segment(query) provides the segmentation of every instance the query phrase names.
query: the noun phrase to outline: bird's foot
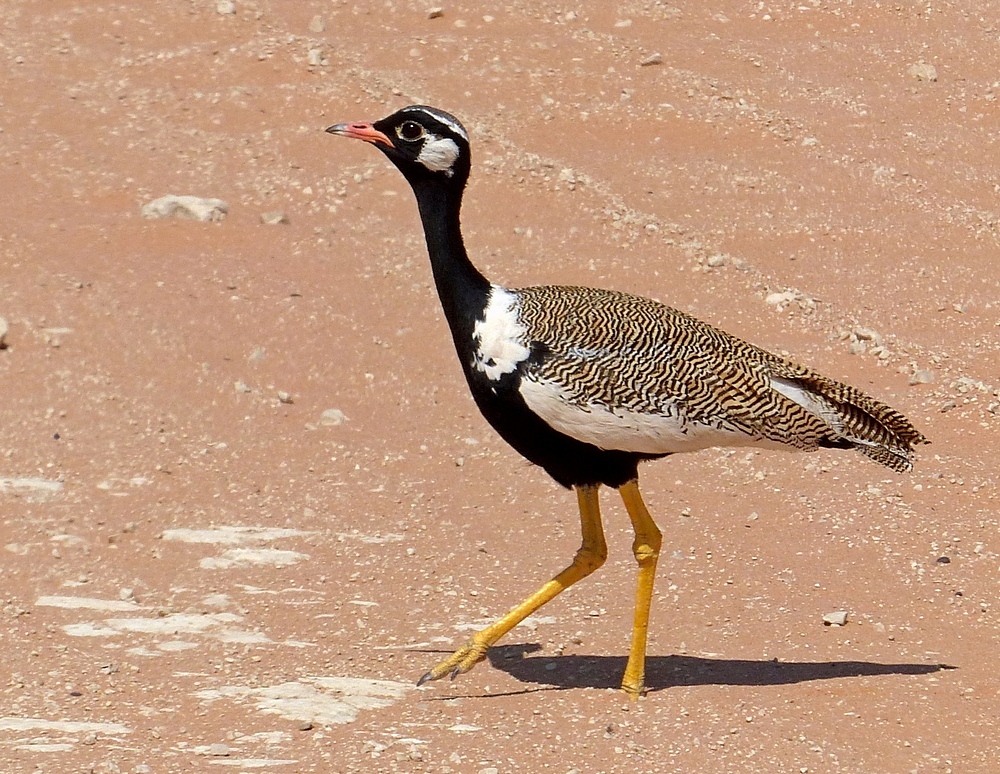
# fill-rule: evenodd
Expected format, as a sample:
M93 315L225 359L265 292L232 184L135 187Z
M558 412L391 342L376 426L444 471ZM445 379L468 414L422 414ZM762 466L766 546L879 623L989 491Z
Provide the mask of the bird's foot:
M469 671L479 662L484 659L489 646L485 643L479 642L474 638L460 648L448 658L440 662L418 680L417 687L426 683L447 676L454 680L458 675Z
M647 690L642 680L637 682L631 681L626 677L623 681L621 689L629 698L632 701L636 701L640 698L646 695Z

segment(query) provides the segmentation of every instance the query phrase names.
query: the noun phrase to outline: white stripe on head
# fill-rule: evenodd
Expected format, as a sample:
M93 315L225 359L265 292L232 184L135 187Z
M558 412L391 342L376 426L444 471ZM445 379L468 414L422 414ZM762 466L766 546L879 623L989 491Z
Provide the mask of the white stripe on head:
M468 143L469 137L465 129L455 117L445 112L438 109L426 106L415 106L416 108L425 112L450 129L456 134L461 137Z

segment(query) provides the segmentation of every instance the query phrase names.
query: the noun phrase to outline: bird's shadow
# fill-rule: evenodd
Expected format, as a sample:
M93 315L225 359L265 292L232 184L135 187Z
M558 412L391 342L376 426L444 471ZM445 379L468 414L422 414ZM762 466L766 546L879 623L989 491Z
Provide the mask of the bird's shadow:
M678 686L705 685L750 685L754 686L783 685L830 679L886 675L921 675L957 668L944 664L908 663L885 663L860 661L781 662L776 660L718 659L679 655L647 657L645 679L647 691L656 691ZM492 666L511 675L522 683L532 683L559 688L619 688L627 659L623 656L596 656L570 655L527 657L531 653L541 649L540 644L516 644L491 648L486 654Z

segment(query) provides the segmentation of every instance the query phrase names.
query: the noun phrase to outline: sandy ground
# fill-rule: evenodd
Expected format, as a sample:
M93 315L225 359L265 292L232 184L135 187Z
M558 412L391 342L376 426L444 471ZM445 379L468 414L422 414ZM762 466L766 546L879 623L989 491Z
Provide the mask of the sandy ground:
M0 594L3 600L0 766L4 771L797 772L992 772L1000 735L997 453L1000 299L997 3L615 3L447 4L435 19L423 2L222 2L110 3L7 0L0 21L0 164L0 314L10 325L0 357ZM627 650L634 578L628 522L616 497L604 496L611 557L606 567L511 633L486 662L454 683L413 684L435 661L567 563L580 540L574 499L510 452L479 417L465 390L433 289L412 197L403 180L374 149L323 134L333 121L374 119L415 101L456 112L474 135L475 165L464 214L469 249L488 276L508 284L588 283L648 294L864 389L904 411L930 439L911 475L897 476L855 454L712 450L645 466L643 491L666 536L652 620L647 698L631 705L616 690ZM220 197L230 205L221 223L142 219L139 207L165 193ZM823 613L847 611L845 627L823 626ZM261 224L266 212L283 212L288 223Z

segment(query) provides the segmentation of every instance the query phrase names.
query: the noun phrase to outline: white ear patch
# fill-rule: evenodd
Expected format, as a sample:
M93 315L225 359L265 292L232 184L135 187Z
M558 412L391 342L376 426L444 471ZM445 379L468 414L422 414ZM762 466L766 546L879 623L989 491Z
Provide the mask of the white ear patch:
M417 157L418 161L431 171L444 172L450 177L453 172L453 166L459 155L460 149L454 141L448 138L442 138L428 133L421 150Z

